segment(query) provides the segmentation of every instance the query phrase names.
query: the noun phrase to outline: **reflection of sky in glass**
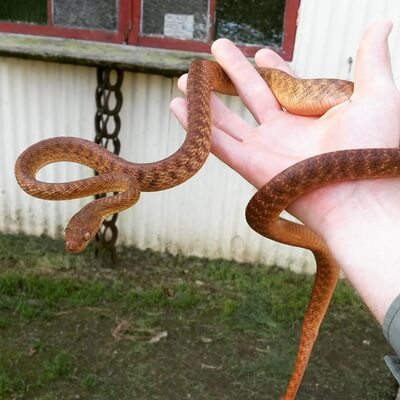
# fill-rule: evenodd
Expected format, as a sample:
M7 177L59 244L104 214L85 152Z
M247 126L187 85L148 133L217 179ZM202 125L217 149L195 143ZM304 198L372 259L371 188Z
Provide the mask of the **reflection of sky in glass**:
M117 3L113 0L85 0L83 3L82 0L53 0L53 21L54 25L82 28L93 29L116 30L117 26Z
M193 16L194 20L193 33L192 35L193 39L205 41L208 40L207 34L208 30L207 16L208 10L208 0L142 0L142 8L141 33L147 35L159 35L161 36L165 34L165 15L176 15L179 19L179 15L186 16ZM174 37L180 37L178 31Z

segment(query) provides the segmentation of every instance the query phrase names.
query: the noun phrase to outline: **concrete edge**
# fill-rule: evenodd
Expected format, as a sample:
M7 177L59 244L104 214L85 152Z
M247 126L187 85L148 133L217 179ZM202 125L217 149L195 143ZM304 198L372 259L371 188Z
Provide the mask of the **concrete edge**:
M130 71L153 73L169 76L178 76L187 71L192 60L198 58L211 58L211 54L203 53L171 50L125 45L78 40L19 34L0 33L0 56L15 57L89 66L98 66L115 67Z

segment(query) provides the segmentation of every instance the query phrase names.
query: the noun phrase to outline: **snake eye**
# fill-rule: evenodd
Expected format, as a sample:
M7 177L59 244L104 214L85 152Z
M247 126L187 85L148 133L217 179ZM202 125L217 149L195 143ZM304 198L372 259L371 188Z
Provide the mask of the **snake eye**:
M85 234L83 236L84 240L86 241L90 240L91 236L90 232L85 232Z

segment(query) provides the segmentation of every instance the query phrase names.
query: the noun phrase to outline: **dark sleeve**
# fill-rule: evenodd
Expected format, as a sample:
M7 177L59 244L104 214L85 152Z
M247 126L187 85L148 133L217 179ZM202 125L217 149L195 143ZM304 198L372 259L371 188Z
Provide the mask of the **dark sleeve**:
M400 294L393 302L386 313L383 324L383 333L397 355L395 356L386 356L385 360L389 368L399 383L400 383L400 316Z

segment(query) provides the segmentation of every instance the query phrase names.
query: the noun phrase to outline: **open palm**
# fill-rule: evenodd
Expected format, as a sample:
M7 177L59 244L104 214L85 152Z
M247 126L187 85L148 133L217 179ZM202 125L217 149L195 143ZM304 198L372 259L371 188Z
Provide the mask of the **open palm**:
M254 128L230 110L214 95L211 100L212 110L213 136L212 152L225 163L234 169L257 188L263 185L282 170L299 161L320 153L351 148L398 147L400 134L400 96L393 82L387 39L391 29L391 24L386 22L372 25L363 38L357 56L355 76L355 90L351 100L332 109L319 118L294 115L283 111L266 84L239 50L230 41L223 39L216 41L212 48L213 55L232 80L242 101L257 121L258 126ZM393 191L389 180L348 182L331 186L317 190L297 200L290 209L292 213L318 231L318 227L337 201L338 197L345 201L359 190L367 190L379 196L385 196L387 191ZM279 68L293 75L287 63L275 53L269 50L260 50L256 56L257 66ZM174 99L170 107L184 127L186 123L186 103L184 99ZM185 91L187 75L180 78L178 85L181 90Z

